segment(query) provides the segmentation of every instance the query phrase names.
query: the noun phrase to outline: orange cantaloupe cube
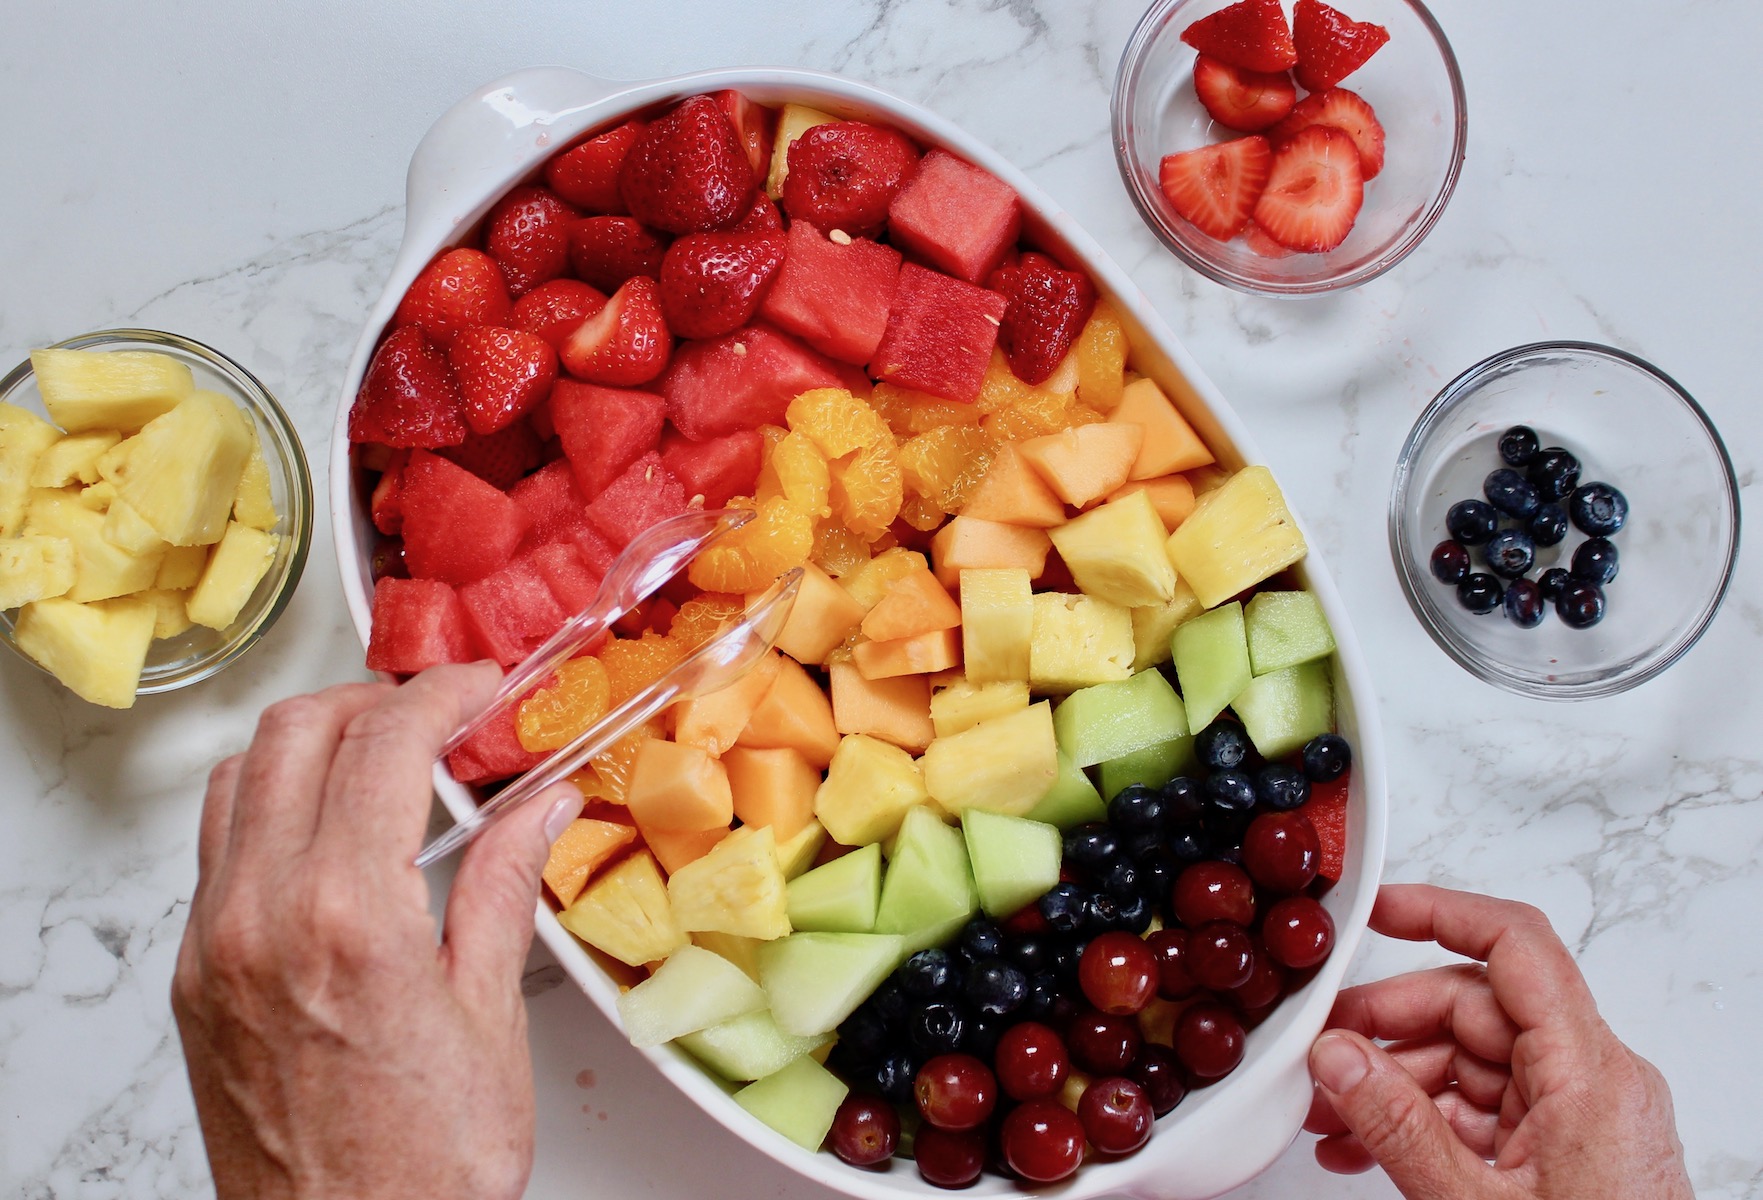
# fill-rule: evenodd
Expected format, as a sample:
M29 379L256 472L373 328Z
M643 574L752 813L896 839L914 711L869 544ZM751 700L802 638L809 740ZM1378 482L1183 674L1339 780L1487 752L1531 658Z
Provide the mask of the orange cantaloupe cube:
M1136 423L1109 422L1076 427L1019 443L1018 450L1055 493L1066 503L1083 509L1126 483L1144 441L1144 428Z
M864 606L815 564L807 562L791 611L775 643L775 647L803 663L820 663L856 629L864 617ZM747 597L749 603L756 599L758 592Z
M861 642L852 648L853 659L864 679L873 680L909 675L927 675L954 667L961 660L961 632L959 628L938 630L910 637L886 641Z
M657 738L645 741L635 758L626 796L627 808L643 831L686 832L728 826L733 817L732 796L725 768L703 748Z
M794 748L818 769L824 769L830 761L839 741L832 706L820 685L793 659L783 656L775 681L737 740L737 745L763 749Z
M1031 579L1042 575L1052 543L1045 529L1003 523L969 516L964 513L946 522L932 539L931 552L936 577L948 590L958 590L961 570L1019 568L1026 569Z
M958 626L961 618L959 606L930 570L921 568L907 574L895 582L861 622L861 630L871 641L887 641L909 638Z
M1139 378L1125 387L1119 404L1109 415L1108 422L1138 424L1144 431L1143 441L1129 475L1132 480L1150 479L1212 463L1215 457L1153 379Z
M634 825L606 820L581 818L573 821L552 845L542 877L562 906L567 907L576 899L595 871L636 838L637 831Z
M1141 491L1147 494L1154 509L1168 532L1172 532L1194 511L1196 500L1193 486L1185 476L1175 475L1157 479L1130 481L1105 498L1111 502Z
M731 787L735 815L746 825L770 826L778 843L785 843L803 829L813 817L814 797L821 781L821 772L798 751L790 748L759 749L737 746L722 756Z
M664 872L670 875L707 854L731 832L727 825L702 830L686 831L642 830L645 842Z
M1004 445L994 456L984 476L961 509L961 515L992 521L1036 528L1050 528L1063 523L1066 518L1064 503L1012 445Z
M854 662L832 664L829 668L834 723L839 734L867 734L915 753L922 752L935 735L930 715L930 688L927 675L911 675L871 680L865 678Z
M732 683L712 693L682 701L674 710L674 742L703 749L713 756L720 756L733 746L755 710L773 685L780 669L781 656L773 652L766 655L748 671Z

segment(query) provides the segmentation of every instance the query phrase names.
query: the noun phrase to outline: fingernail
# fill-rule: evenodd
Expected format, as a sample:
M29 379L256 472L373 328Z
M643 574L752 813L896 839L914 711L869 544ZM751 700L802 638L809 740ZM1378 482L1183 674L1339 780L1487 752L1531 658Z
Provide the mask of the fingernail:
M567 789L567 793L554 802L547 816L544 831L548 842L555 842L565 831L580 813L585 802L581 792L572 785L562 785Z
M1339 1094L1349 1091L1363 1080L1369 1071L1369 1063L1362 1049L1348 1037L1335 1034L1325 1034L1315 1043L1311 1055L1311 1066L1314 1077L1328 1091Z

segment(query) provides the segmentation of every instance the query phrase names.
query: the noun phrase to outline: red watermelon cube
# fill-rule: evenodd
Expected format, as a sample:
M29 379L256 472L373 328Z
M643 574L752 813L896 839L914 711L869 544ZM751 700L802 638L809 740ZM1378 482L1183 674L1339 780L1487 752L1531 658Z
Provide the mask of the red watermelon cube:
M448 766L455 779L465 783L480 783L503 779L525 773L543 761L545 754L527 751L519 742L516 725L518 706L513 706L493 718L448 757Z
M760 310L764 318L834 359L860 365L869 361L884 332L899 276L902 255L897 250L863 237L834 243L807 221L796 220L789 227L785 261Z
M888 325L869 368L875 378L961 402L972 402L978 395L1007 303L998 293L909 262L903 267Z
M509 490L509 496L530 517L531 525L522 545L523 549L570 538L577 531L586 527L584 512L587 503L576 483L573 469L567 461L560 460L549 464L518 482Z
M860 369L833 361L790 336L765 325L753 324L722 337L687 341L677 347L658 385L666 400L668 417L686 438L698 442L766 424L782 424L789 401L802 392L819 387L843 387L867 396L869 382Z
M465 611L453 587L440 581L382 577L376 582L373 596L371 634L365 663L369 669L411 675L437 664L475 661L481 654L467 626Z
M1309 799L1296 811L1307 817L1316 831L1320 845L1319 877L1337 883L1343 873L1347 836L1347 804L1350 773L1329 782L1312 784Z
M526 554L531 566L544 580L562 609L572 617L587 607L597 594L604 575L604 569L596 570L589 565L580 547L572 542L557 542L537 547Z
M973 284L986 278L1016 242L1021 228L1020 202L1014 189L988 172L940 149L932 149L923 159L918 170L890 204L888 216L889 240L908 253Z
M565 612L545 579L528 558L517 558L496 572L459 588L459 597L473 631L495 660L508 667L522 661L562 625L569 615Z
M586 521L584 512L584 524L571 535L571 540L581 554L584 562L589 569L603 578L620 552L621 547L614 544Z
M620 550L635 536L661 520L684 513L688 507L685 487L663 464L659 454L651 452L639 459L587 506L586 515L589 524Z
M714 508L722 506L734 495L752 495L763 462L764 438L757 430L743 430L703 442L691 442L672 429L662 435L661 463L681 482L688 496L700 496L705 507Z
M426 451L417 450L406 465L400 502L406 562L411 577L461 584L484 577L506 565L532 523L529 515L507 495L463 468Z
M560 379L550 393L550 416L584 496L591 501L642 455L657 448L666 411L665 401L657 394L632 389L608 387Z

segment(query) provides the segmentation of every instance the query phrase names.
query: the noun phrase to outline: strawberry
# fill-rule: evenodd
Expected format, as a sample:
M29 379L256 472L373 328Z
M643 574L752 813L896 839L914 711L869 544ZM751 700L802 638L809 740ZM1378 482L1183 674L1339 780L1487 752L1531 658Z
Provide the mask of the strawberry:
M1385 133L1371 106L1356 93L1344 88L1335 88L1310 95L1296 105L1291 114L1267 133L1276 148L1289 141L1304 129L1317 125L1327 125L1348 133L1358 149L1363 180L1368 180L1380 173L1385 157Z
M375 352L349 418L350 441L379 443L387 446L432 448L460 444L468 433L459 388L445 353L418 325L412 324L394 330Z
M1357 22L1319 0L1297 0L1293 17L1293 34L1298 56L1295 74L1298 83L1309 91L1318 92L1334 86L1361 66L1390 39L1386 28L1369 22Z
M1240 68L1258 72L1277 72L1289 69L1298 62L1298 54L1279 0L1241 0L1190 24L1182 33L1181 40L1203 54Z
M1238 139L1167 156L1160 163L1160 188L1177 212L1208 236L1227 241L1244 228L1268 178L1272 152L1267 139L1257 134Z
M1094 287L1083 273L1061 269L1053 259L1034 252L1024 253L1017 265L998 268L991 276L987 286L1005 296L1007 303L997 340L1013 373L1026 383L1037 384L1049 377L1063 360L1090 315L1095 303Z
M439 454L499 489L506 491L542 462L542 445L527 421L517 421L489 435L474 434L457 446L440 450Z
M1245 70L1201 54L1194 65L1194 85L1198 98L1215 121L1229 129L1246 133L1262 132L1290 114L1296 102L1296 90L1287 73L1262 73Z
M386 465L371 494L369 509L372 522L378 532L389 537L396 537L401 534L403 517L401 501L403 468L409 451L399 450L393 453L397 456Z
M535 334L558 350L584 319L600 311L606 301L605 293L576 279L558 279L538 286L513 304L510 322L512 328Z
M633 120L575 146L551 159L545 167L545 181L562 198L590 213L623 215L628 211L618 190L618 175L628 153L646 123L641 120Z
M730 226L748 211L757 182L742 139L719 103L708 95L690 97L645 128L637 137L619 172L619 191L631 214L646 225L675 234L710 231Z
M1272 258L1280 258L1289 257L1293 252L1272 239L1265 230L1251 219L1244 228L1241 236L1244 243L1250 250L1261 257Z
M489 435L507 427L532 410L549 392L557 371L557 352L536 334L514 329L483 326L466 330L457 335L448 349L448 358L460 387L466 422L474 434Z
M484 238L486 252L500 265L511 295L518 298L539 285L563 275L569 264L568 224L580 215L578 211L548 188L528 186L514 188L493 207L487 217Z
M750 100L737 90L727 89L714 93L713 97L723 109L745 150L757 184L766 178L771 158L777 114L775 110Z
M477 250L461 248L446 252L422 270L406 292L393 317L393 328L414 324L443 345L458 331L473 325L506 325L512 304L502 271L493 258Z
M659 292L663 314L669 329L680 337L709 338L735 331L754 315L784 261L786 236L781 233L709 233L688 235L676 240L666 252L659 279Z
M918 166L919 153L912 143L897 131L859 121L838 121L811 127L788 147L788 169L781 195L782 204L792 220L803 219L826 231L841 230L854 237L875 237L886 224L889 204Z
M783 228L782 217L773 201L762 190L755 194L752 205L748 212L731 228L731 232L781 232Z
M583 323L564 346L561 360L570 374L585 381L614 386L632 386L652 380L665 368L671 349L671 337L663 316L656 280L645 276L635 276L620 286L600 312Z
M1319 252L1331 251L1344 241L1358 215L1364 194L1359 155L1351 137L1331 125L1315 125L1302 131L1275 152L1265 185L1252 216L1273 240L1294 251Z
M569 228L569 255L572 268L579 277L603 292L613 292L628 278L638 275L657 276L669 240L629 216L593 216L574 221Z

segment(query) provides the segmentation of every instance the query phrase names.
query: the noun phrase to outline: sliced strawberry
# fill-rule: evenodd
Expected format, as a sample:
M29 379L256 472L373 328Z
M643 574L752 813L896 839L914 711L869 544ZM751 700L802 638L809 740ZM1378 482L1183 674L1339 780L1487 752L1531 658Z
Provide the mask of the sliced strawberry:
M646 123L641 120L634 120L587 140L552 158L545 168L545 179L552 189L564 199L590 213L623 215L628 211L618 190L618 175L628 153Z
M1272 239L1291 250L1322 253L1340 246L1351 230L1363 200L1363 180L1358 153L1350 136L1331 126L1319 125L1305 129L1275 152L1267 181L1252 216Z
M1298 56L1295 73L1298 83L1308 91L1317 92L1334 86L1361 66L1390 39L1387 29L1374 23L1355 21L1320 0L1297 0L1293 17L1293 36Z
M674 234L712 231L730 226L747 212L757 183L743 141L719 103L709 95L690 97L639 133L619 172L619 191L632 215L647 225Z
M1246 133L1260 132L1274 125L1290 113L1296 102L1296 90L1287 73L1264 73L1248 71L1202 54L1197 57L1194 68L1194 83L1197 96L1214 120L1229 129Z
M783 262L786 242L783 233L710 233L682 236L667 249L658 283L663 314L669 329L680 337L705 338L721 336L745 325L757 310Z
M1002 319L997 342L1014 374L1025 382L1036 385L1050 376L1062 361L1095 307L1095 291L1089 279L1082 272L1065 270L1049 257L1033 252L1023 254L1016 265L998 268L989 279L989 287L1006 297L1007 305Z
M1253 220L1249 220L1241 235L1244 243L1250 250L1261 257L1274 258L1290 257L1293 252L1273 239L1264 229Z
M586 283L572 279L558 279L541 285L522 297L513 305L510 327L535 334L558 351L582 321L600 311L606 301L605 294Z
M634 276L618 288L601 311L580 325L560 353L565 367L574 377L590 382L614 386L633 386L654 379L665 368L673 343L662 312L657 281L646 276Z
M473 434L458 446L441 449L437 453L499 489L506 491L542 462L542 444L527 421L517 421L494 433L486 435Z
M1358 150L1363 179L1369 180L1380 172L1385 160L1385 133L1371 106L1355 92L1342 88L1334 88L1307 96L1295 106L1291 114L1267 133L1276 148L1289 141L1303 130L1316 125L1326 125L1341 130L1352 138Z
M771 160L777 115L776 110L752 101L737 90L727 89L714 93L713 97L721 107L745 149L756 183L764 181Z
M465 409L465 420L474 434L487 435L507 427L532 410L549 392L557 371L557 352L536 334L515 329L481 326L460 332L448 348L448 359L458 381Z
M349 437L354 442L372 442L394 447L431 448L460 444L468 433L458 384L444 351L427 336L419 325L410 324L393 331L376 351L350 414Z
M514 188L496 204L487 217L484 238L486 252L499 264L512 296L519 298L539 285L562 276L569 266L568 225L581 214L549 188L527 186Z
M460 248L446 252L427 266L411 284L393 316L393 328L416 325L436 341L445 344L457 331L475 325L506 325L512 304L503 272L494 259L475 249Z
M841 230L854 237L879 235L886 222L890 203L918 166L919 150L903 135L892 129L859 121L838 121L811 127L790 145L781 203L792 220L805 219L824 231Z
M1167 156L1160 163L1160 188L1178 213L1210 237L1227 241L1241 231L1250 217L1268 177L1272 151L1267 139L1259 135L1250 136Z
M731 228L730 232L781 232L783 228L782 217L776 205L762 190L755 194L752 205L748 212Z
M1279 0L1241 0L1190 24L1182 33L1181 39L1200 53L1237 67L1256 72L1278 72L1291 68L1299 61L1296 47Z
M580 278L606 294L615 291L625 280L638 275L657 276L669 239L630 217L600 216L579 219L569 229L571 267Z

